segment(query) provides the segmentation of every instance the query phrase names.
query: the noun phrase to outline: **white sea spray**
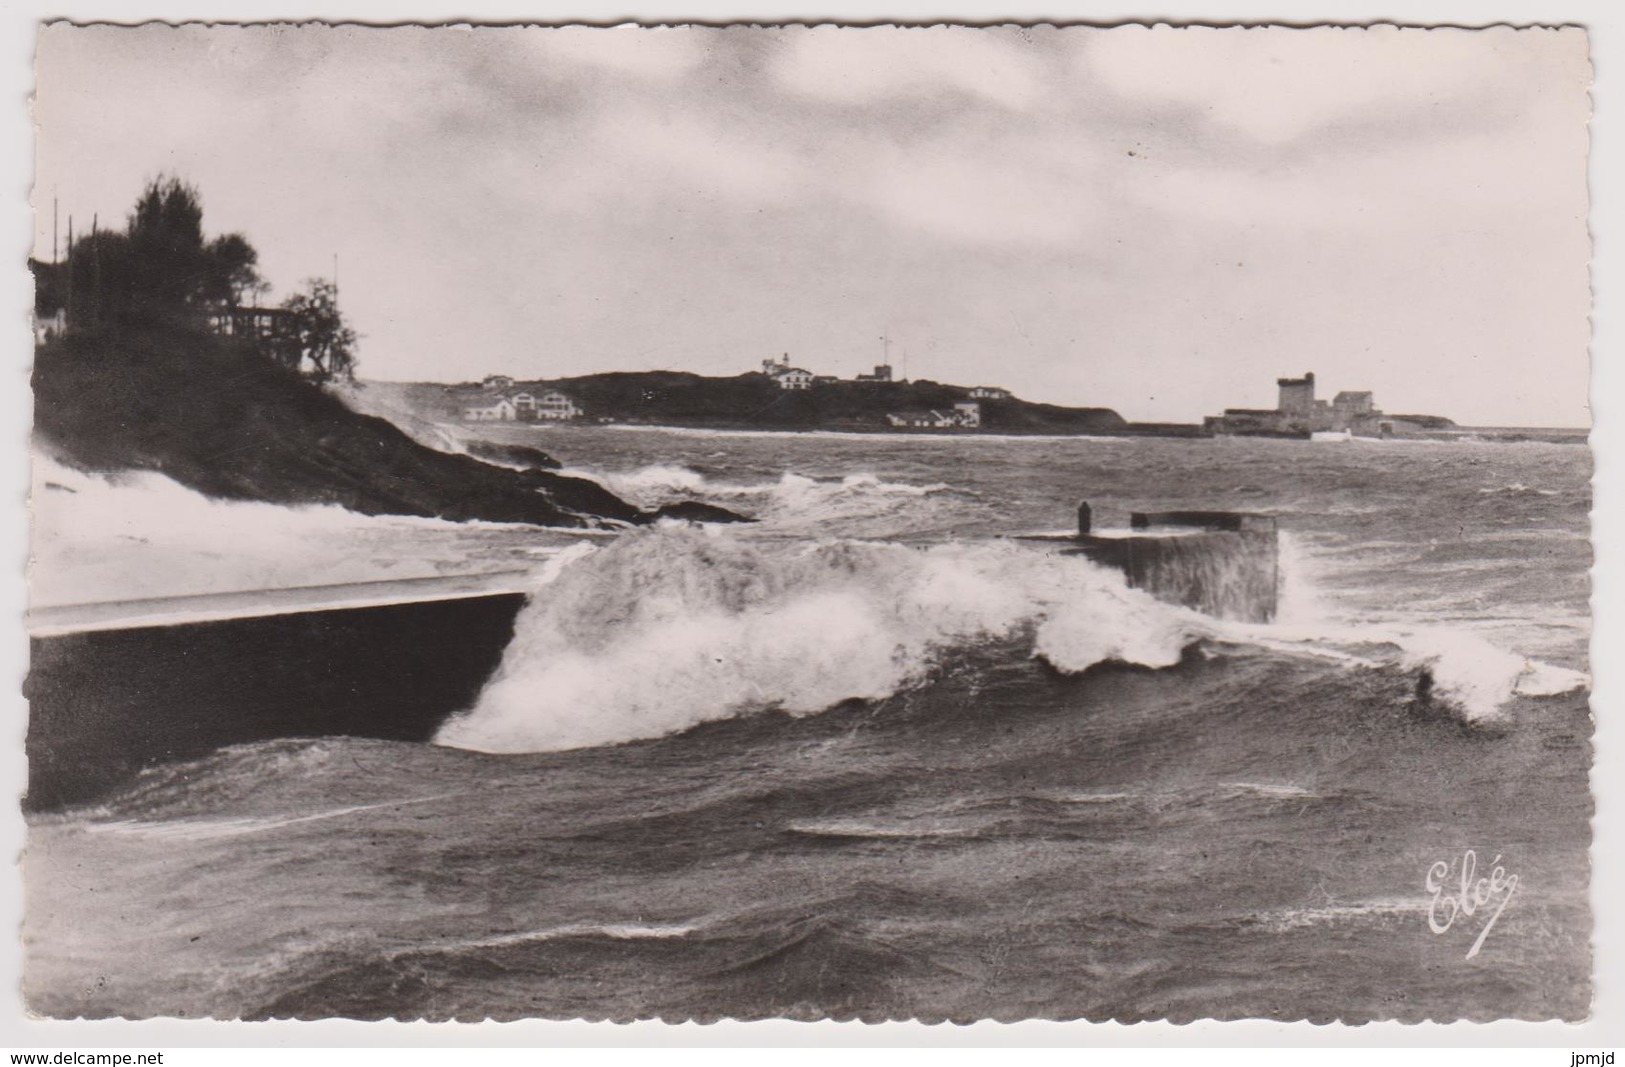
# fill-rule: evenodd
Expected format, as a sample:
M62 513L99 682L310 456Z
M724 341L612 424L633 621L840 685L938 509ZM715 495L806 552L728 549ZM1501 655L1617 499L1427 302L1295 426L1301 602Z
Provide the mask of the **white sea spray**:
M530 565L575 542L575 537L512 524L451 522L427 517L363 515L335 505L286 506L259 502L210 498L152 470L93 475L36 455L30 503L33 523L31 593L34 604L67 604L425 577Z
M1203 617L1127 588L1119 574L1083 561L1003 544L946 544L925 549L842 540L809 545L761 544L669 526L631 534L570 567L523 612L501 668L474 708L442 728L439 742L489 751L557 750L658 736L711 720L770 708L797 715L816 713L850 699L880 699L924 678L943 650L1032 631L1032 650L1062 670L1076 672L1108 659L1154 666L1170 666L1189 642L1209 631Z

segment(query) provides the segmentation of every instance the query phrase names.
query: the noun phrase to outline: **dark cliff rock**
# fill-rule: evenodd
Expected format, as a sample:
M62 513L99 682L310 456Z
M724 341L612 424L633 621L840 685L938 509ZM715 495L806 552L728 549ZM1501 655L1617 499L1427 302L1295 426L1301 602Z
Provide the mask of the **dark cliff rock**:
M384 419L355 413L336 397L225 339L179 329L157 327L148 330L73 334L37 348L33 377L36 433L64 461L89 470L153 469L210 496L285 504L335 504L360 512L575 527L649 523L668 513L638 509L595 482L539 469L552 459L539 452L528 458L532 469L516 470L426 448ZM741 515L706 506L704 521L742 521Z
M557 470L561 465L557 460L541 450L521 445L472 440L467 446L468 453L477 459L522 470Z

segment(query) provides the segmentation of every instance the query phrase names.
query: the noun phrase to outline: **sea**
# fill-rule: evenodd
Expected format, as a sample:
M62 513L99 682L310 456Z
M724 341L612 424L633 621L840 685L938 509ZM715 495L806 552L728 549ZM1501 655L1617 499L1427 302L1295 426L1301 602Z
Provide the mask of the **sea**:
M24 987L29 1010L50 1017L510 1019L1332 1020L1583 1019L1591 1012L1589 605L1591 454L1582 444L1478 441L1338 441L755 433L613 427L500 430L642 505L704 499L756 517L756 524L576 532L207 500L153 473L104 477L36 463L34 598L47 602L525 569L530 593L499 669L425 744L330 736L259 741L148 769L108 797L27 818ZM1126 527L1130 511L1225 509L1273 514L1281 532L1281 609L1268 624L1200 613L1128 588L1119 573L1011 534L1068 530L1085 499L1099 528Z

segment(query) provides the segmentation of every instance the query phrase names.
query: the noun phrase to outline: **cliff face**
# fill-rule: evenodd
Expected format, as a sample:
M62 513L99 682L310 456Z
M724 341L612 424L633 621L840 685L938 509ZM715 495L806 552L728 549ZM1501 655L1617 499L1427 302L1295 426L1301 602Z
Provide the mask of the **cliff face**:
M572 527L649 522L666 514L710 521L738 521L733 513L703 505L653 512L640 510L593 482L536 468L516 470L420 446L385 419L357 414L335 397L295 375L218 337L156 326L148 330L68 335L37 349L33 378L36 432L62 460L90 470L153 469L210 496L285 504L335 504L367 514L396 514Z

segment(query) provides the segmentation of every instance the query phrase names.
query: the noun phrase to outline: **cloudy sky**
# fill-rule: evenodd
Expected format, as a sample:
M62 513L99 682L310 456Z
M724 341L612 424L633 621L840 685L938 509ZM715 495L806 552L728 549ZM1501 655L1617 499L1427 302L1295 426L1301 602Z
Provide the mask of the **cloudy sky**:
M1439 413L1469 424L1582 425L1588 421L1587 42L1581 30L766 29L54 28L42 32L38 57L37 250L50 255L52 197L77 226L122 219L147 179L172 172L201 188L207 231L248 234L278 295L338 264L343 304L361 333L361 372L372 378L459 380L495 372L541 378L623 368L738 374L781 352L816 372L850 376L878 361L884 336L910 377L1005 386L1032 400L1113 406L1130 418L1192 420L1224 406L1273 406L1275 377L1315 370L1325 393L1370 388L1387 411Z

